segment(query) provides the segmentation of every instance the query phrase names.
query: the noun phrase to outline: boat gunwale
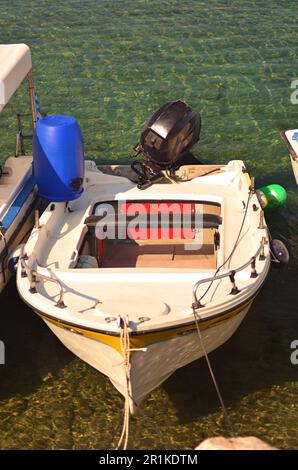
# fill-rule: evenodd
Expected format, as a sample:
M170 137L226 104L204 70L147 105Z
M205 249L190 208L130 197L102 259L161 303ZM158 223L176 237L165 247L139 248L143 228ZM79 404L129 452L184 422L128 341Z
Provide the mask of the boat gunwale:
M228 300L230 294L228 293L218 299L214 305L210 306L210 303L203 308L202 312L204 315L203 321L212 319L222 315L222 312L225 312L236 309L240 305L246 302L249 298L254 296L259 290L267 278L270 266L270 254L268 252L263 261L262 259L263 269L258 274L251 284L242 288L240 292L237 296L233 296L235 301ZM62 319L54 315L46 313L41 310L32 303L26 301L18 285L18 290L22 298L33 310L37 310L41 315L45 315L60 323L66 323L73 327L85 329L99 333L112 334L117 334L115 328L107 330L83 325L78 325L71 321ZM162 327L155 322L155 326L148 330L142 328L146 325L138 325L138 329L134 330L133 334L145 334L147 333L161 330L162 331L179 327L183 325L187 326L194 322L190 320L191 313L184 314L185 318L184 322L180 323L176 323ZM62 273L78 276L81 270L75 269L71 269L61 270L55 269L54 272L64 274ZM50 309L56 304L49 304L50 297L45 297L42 293L38 292L35 295L41 296L45 305L45 302ZM72 316L79 313L72 308L66 306L68 316ZM55 279L59 285L65 283L59 277ZM16 283L24 286L24 280L28 281L28 277ZM97 268L96 272L102 276L105 275L104 269L99 273ZM177 272L171 273L178 277L180 273L178 269ZM156 274L157 271L152 268L150 274ZM184 274L194 274L195 269L190 273L188 271ZM133 268L131 270L134 275L137 268ZM126 268L118 268L118 272L122 273L121 270ZM184 310L190 311L191 307L190 306ZM172 321L177 321L180 319L176 317ZM93 269L88 269L89 273L92 273ZM231 301L233 302L233 306L229 307ZM47 271L47 268L41 268L46 271ZM58 312L62 312L60 308ZM86 320L90 322L90 318ZM143 274L148 274L148 271ZM227 273L231 271L228 269ZM140 270L145 268L139 268ZM239 299L239 294L241 298Z
M17 287L19 294L24 302L41 317L45 317L58 323L67 325L71 327L92 332L106 335L120 337L120 328L118 331L112 330L97 329L83 325L79 325L70 321L59 318L56 316L43 312L26 300L21 292L17 282ZM267 270L256 290L248 297L241 302L231 307L220 312L215 312L207 314L201 320L199 323L203 323L220 317L226 315L235 310L253 301L258 294L266 280L268 275L270 263L267 263ZM130 330L130 336L139 336L143 335L163 332L186 327L196 324L194 320L190 321L186 319L181 323L170 326L167 326L158 328L135 330Z

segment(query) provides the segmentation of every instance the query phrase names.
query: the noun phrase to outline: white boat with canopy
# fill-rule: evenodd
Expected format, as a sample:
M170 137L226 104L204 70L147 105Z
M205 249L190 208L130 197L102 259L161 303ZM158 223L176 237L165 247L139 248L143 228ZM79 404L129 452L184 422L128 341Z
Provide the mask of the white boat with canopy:
M6 284L15 266L10 266L10 260L16 248L28 234L34 223L34 210L37 200L35 182L32 169L32 156L26 156L24 149L24 137L20 126L17 136L17 142L15 155L9 156L0 167L0 293ZM28 89L31 107L32 129L33 133L36 122L36 111L34 87L33 83L31 54L28 46L24 44L11 44L7 45L0 45L0 112L3 112L4 108L24 80L28 80Z

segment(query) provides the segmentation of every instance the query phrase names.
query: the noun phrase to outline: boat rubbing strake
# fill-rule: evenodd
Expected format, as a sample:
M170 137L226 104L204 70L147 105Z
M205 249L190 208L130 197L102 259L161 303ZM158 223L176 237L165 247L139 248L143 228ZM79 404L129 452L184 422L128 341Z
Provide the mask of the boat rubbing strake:
M179 368L203 356L204 352L198 341L195 318L198 320L206 352L212 351L227 341L238 328L267 277L270 265L269 236L262 208L254 188L254 180L249 175L242 161L235 160L223 165L201 165L190 153L191 145L199 139L200 121L190 107L180 101L163 106L149 122L136 149L137 161L131 166L98 166L92 161L86 161L82 170L82 146L79 129L73 130L77 144L66 155L73 163L57 170L47 183L43 180L41 186L44 194L54 187L60 188L39 220L23 250L17 273L17 284L20 295L46 323L68 349L107 376L129 402L130 411L134 412L145 397ZM48 151L42 141L43 155L39 156L39 146L35 150L35 167L55 159L55 150ZM54 116L51 123L44 121L45 128L62 126L73 126L73 120ZM37 130L35 139L43 139L46 132Z

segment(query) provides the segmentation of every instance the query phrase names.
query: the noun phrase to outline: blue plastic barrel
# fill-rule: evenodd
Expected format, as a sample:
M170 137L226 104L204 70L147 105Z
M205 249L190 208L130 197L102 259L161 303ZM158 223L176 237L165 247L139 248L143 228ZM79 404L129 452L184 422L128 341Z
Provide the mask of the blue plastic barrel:
M81 194L83 190L84 166L84 152L82 132L75 118L67 115L54 115L42 118L37 123L33 138L33 158L34 172L39 195L46 200L54 202L66 202L78 198Z

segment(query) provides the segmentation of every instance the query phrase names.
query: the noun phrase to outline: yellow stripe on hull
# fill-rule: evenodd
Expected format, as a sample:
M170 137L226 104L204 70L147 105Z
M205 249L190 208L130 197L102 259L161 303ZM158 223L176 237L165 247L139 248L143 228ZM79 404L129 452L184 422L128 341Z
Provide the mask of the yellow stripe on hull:
M130 336L130 348L142 348L161 341L165 341L173 338L177 336L183 336L196 330L196 325L194 324L171 328L150 333L139 334ZM53 324L58 327L63 328L71 332L79 334L94 340L99 341L113 348L122 354L120 342L120 337L107 333L103 333L86 329L79 327L66 324L61 321L56 320L36 311L37 314L44 320ZM253 301L253 297L245 303L226 313L209 320L202 320L199 324L200 329L203 330L213 327L241 313L245 308L249 307Z

